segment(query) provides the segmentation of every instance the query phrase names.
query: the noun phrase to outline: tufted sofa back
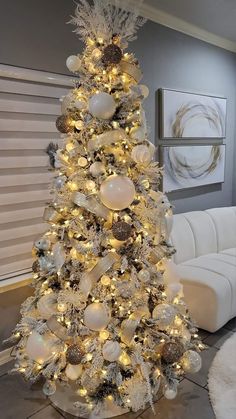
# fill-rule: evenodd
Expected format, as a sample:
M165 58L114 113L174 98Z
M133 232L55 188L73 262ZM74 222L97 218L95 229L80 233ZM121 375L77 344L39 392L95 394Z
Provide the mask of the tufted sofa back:
M177 252L174 257L174 262L178 264L205 254L213 253L217 253L225 249L236 247L236 207L225 207L221 208L215 208L204 211L195 211L174 215L173 228L171 234L171 241Z

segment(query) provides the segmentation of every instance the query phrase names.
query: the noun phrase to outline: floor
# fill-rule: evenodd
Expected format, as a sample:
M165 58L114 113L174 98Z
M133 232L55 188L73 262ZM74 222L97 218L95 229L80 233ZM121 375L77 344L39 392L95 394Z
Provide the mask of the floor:
M145 411L134 413L129 413L120 417L120 419L188 419L215 419L215 417L208 398L207 379L209 368L215 355L222 345L236 330L236 317L214 334L203 331L199 332L203 340L210 348L202 353L203 367L199 373L192 375L187 375L180 384L177 398L171 402L162 397L155 405L155 415L149 407ZM51 405L49 400L43 395L39 386L34 386L30 388L29 384L24 382L21 376L15 375L8 375L7 372L11 367L11 362L0 367L0 415L1 419L63 419L72 419L71 416L57 410Z

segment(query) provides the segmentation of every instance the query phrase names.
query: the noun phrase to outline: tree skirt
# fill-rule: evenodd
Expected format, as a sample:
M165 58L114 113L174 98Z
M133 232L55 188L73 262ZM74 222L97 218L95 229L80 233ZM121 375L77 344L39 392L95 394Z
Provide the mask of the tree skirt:
M236 333L228 339L224 344L215 357L209 372L208 382L209 392L209 396L217 419L236 419Z

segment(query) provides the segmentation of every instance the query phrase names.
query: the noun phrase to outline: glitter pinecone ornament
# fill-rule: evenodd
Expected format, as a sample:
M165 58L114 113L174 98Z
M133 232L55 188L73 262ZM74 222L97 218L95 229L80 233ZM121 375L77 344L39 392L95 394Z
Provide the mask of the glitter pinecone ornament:
M181 357L183 354L184 350L183 345L179 342L165 342L162 348L162 358L166 363L171 364L178 361Z
M131 236L132 228L128 223L121 221L117 221L119 222L114 223L112 227L112 231L114 238L120 241L124 241L128 239Z
M102 60L105 65L115 64L119 64L122 58L122 52L119 46L112 43L105 47L103 51L103 55Z
M80 363L82 359L83 355L83 354L79 345L78 344L74 344L70 346L69 346L66 353L66 358L67 362L68 362L72 365L76 365Z

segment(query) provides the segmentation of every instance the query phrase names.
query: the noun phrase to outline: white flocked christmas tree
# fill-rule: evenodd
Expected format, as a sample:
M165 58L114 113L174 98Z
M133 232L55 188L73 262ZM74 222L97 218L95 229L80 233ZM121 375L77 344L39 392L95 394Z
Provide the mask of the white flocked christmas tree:
M22 317L11 338L15 343L16 370L33 382L44 376L43 392L51 397L61 385L74 390L79 398L73 407L76 416L89 417L106 417L102 413L107 402L124 409L136 411L152 403L157 393L162 392L168 399L175 398L178 383L185 372L197 372L201 366L200 351L203 347L182 298L182 287L171 271L169 261L174 252L169 242L172 215L170 204L159 188L162 172L154 158L155 148L148 140L145 116L142 104L149 92L147 86L139 84L142 74L137 60L132 53L126 51L129 41L135 39L135 32L145 21L134 11L125 11L104 0L94 0L94 5L80 0L72 23L76 25L75 31L86 44L82 55L69 56L66 66L74 73L75 86L62 100L62 114L55 123L62 134L63 148L56 150L51 144L48 151L56 172L52 187L53 200L45 211L45 221L50 224L49 231L34 244L33 283L36 292L23 303L21 310Z

